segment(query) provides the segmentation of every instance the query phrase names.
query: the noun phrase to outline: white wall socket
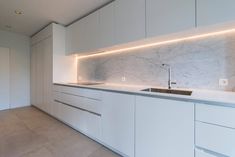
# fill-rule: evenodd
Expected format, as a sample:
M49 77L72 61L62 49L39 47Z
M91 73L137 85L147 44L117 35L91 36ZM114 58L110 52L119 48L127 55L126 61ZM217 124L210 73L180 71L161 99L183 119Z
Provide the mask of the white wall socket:
M124 76L121 78L122 82L125 82L126 81L126 77Z
M228 79L220 79L219 82L219 86L228 86L229 82L228 83Z

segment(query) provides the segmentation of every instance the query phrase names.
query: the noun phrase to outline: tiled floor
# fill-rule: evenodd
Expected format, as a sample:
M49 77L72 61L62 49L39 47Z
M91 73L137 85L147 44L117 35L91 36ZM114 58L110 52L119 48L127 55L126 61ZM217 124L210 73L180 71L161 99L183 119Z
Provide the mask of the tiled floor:
M25 107L27 108L13 109L15 110L0 111L0 157L120 157L99 144L93 141L87 137L79 133L67 126L33 107Z

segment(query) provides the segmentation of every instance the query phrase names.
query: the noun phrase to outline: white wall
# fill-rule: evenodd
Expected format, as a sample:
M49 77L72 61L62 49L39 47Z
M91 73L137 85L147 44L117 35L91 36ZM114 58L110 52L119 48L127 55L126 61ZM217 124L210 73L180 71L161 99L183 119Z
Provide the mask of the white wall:
M26 106L30 105L30 38L26 36L10 32L0 30L0 47L5 47L10 49L10 104L11 108Z

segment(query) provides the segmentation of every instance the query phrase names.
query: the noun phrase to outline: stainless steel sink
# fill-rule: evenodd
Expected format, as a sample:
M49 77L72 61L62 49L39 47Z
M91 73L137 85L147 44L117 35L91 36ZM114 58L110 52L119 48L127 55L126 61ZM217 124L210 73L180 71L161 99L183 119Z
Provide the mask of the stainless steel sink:
M191 96L192 95L192 91L187 90L183 90L171 89L167 89L153 88L146 88L148 89L144 89L140 91L152 92L161 93L176 94L181 95L186 95Z

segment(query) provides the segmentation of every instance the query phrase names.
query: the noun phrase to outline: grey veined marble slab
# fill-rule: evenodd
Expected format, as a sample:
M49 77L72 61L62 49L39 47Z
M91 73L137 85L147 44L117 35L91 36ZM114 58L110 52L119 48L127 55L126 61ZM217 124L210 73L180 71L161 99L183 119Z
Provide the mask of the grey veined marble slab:
M109 83L128 84L142 85L167 86L167 71L160 65L163 63L170 64L173 70L172 79L178 83L175 87L186 88L193 88L214 90L235 91L235 33L229 33L231 34L213 36L202 39L184 41L172 44L157 46L152 48L104 56L91 58L82 59L78 61L78 77L88 81L96 81ZM219 87L219 78L227 78L229 81L229 86L225 87ZM127 81L123 82L121 78L125 76Z

